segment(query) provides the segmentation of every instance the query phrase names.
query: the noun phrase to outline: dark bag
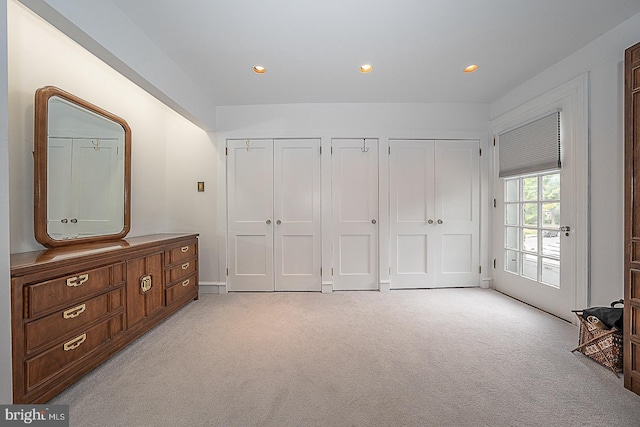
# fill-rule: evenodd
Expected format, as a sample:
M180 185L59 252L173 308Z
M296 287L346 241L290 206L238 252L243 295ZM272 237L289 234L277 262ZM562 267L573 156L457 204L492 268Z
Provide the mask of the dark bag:
M585 320L590 321L589 317L594 316L608 329L615 327L622 332L623 326L623 308L616 308L615 305L619 304L623 304L624 300L620 300L612 302L610 307L595 307L584 309L582 313L582 316Z

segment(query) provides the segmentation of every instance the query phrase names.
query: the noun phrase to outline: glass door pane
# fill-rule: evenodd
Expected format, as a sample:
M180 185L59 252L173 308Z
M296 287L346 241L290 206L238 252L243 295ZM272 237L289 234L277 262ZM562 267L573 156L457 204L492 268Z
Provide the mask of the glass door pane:
M543 174L530 175L504 180L505 202L504 244L505 252L505 271L554 287L559 287L560 267L560 174L556 172Z

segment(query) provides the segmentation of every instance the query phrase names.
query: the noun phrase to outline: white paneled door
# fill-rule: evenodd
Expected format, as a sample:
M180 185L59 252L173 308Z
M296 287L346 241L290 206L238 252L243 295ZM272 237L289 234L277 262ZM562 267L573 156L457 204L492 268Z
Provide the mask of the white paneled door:
M273 140L234 140L227 142L228 204L228 276L230 291L274 291L273 245Z
M332 234L333 290L367 290L378 289L378 139L332 139L332 203L333 229Z
M228 237L229 287L231 291L319 291L321 287L320 266L321 253L320 228L320 144L318 139L285 139L281 140L227 140L228 206Z
M274 181L275 287L276 291L318 291L322 288L320 275L321 261L320 196L320 141L316 139L308 139L298 140L274 140Z
M477 286L479 282L479 141L390 140L389 172L390 176L390 244L391 288L423 288Z

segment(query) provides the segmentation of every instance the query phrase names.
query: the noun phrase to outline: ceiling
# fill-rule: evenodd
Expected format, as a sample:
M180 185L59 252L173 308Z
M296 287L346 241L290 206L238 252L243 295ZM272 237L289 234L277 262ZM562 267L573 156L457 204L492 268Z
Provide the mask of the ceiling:
M117 7L181 68L216 106L294 103L490 103L528 79L569 55L640 11L640 0L274 0L112 0ZM463 74L463 67L474 63L480 66L474 74ZM256 63L265 66L268 72L259 76L251 70ZM358 67L364 63L373 64L373 72L361 74Z

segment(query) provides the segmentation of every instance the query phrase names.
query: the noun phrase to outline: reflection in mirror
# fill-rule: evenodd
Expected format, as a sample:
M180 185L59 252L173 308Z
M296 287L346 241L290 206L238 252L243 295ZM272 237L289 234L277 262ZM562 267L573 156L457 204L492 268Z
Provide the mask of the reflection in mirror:
M124 237L129 230L130 142L130 131L128 125L121 119L72 95L53 87L46 87L36 91L35 196L35 221L36 239L46 246L56 246Z

